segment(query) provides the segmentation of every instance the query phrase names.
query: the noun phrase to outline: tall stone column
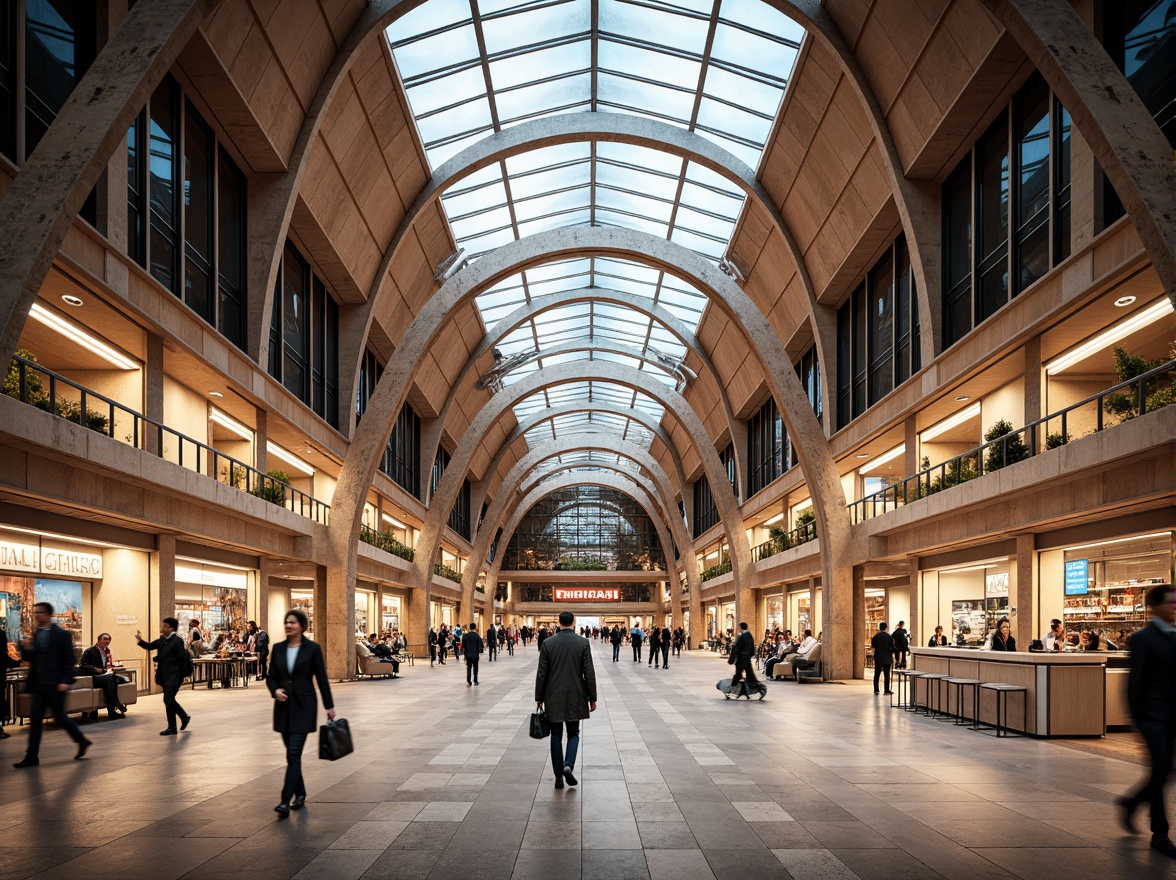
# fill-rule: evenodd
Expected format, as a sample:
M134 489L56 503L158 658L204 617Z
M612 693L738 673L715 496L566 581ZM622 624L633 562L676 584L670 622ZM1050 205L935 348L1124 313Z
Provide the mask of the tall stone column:
M175 615L176 605L176 536L171 534L159 534L156 540L156 550L150 553L149 561L151 592L149 603L149 619L139 628L146 640L151 641L157 632L162 618ZM145 676L149 683L149 692L154 693L162 692L160 687L154 683L154 671L149 662L146 666Z
M406 620L402 621L402 630L408 642L408 650L412 652L427 655L428 651L428 629L437 622L429 621L430 607L430 598L428 590L412 587L406 602Z
M1035 534L1018 534L1016 541L1016 555L1014 576L1010 585L1009 607L1013 634L1019 650L1025 651L1034 638L1033 615L1035 588L1037 578Z
M1045 414L1044 409L1045 403L1044 372L1042 368L1041 345L1041 337L1037 335L1027 340L1023 347L1024 356L1023 395L1024 399L1023 424L1028 425L1038 420ZM1037 433L1037 448L1031 451L1035 453L1044 449L1045 438L1044 426L1040 426ZM1025 443L1029 445L1029 437Z
M165 424L164 399L164 344L162 336L150 332L146 333L146 360L143 381L143 413L150 419L160 424ZM158 431L151 427L144 427L144 448L147 452L159 456L163 454L163 439Z
M926 645L934 631L935 624L931 624L930 627L921 626L920 578L918 557L911 557L908 561L910 570L909 579L909 591L910 615L909 628L913 634L912 647L916 647L921 644Z
M265 630L271 634L271 645L273 641L273 634L275 630L271 629L269 618L269 580L272 563L267 556L262 555L259 559L259 565L256 575L255 598L255 615L254 619L260 629Z
M853 568L853 616L855 623L853 646L853 665L852 674L854 678L864 675L866 652L865 642L871 638L873 634L865 630L862 624L865 620L865 567L860 565Z

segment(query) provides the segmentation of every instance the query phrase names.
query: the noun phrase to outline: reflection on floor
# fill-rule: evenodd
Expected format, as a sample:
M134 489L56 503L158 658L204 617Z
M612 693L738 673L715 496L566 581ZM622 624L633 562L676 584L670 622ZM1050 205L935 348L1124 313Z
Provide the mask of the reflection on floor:
M595 646L601 707L585 726L578 787L554 791L546 744L526 737L536 655L533 648L482 666L480 688L466 688L462 665L405 667L402 678L337 685L337 706L353 727L358 752L334 764L317 760L307 747L308 807L283 821L274 812L283 766L279 737L270 730L270 700L264 688L183 692L180 699L195 718L188 731L173 739L156 735L164 725L160 697L141 698L127 720L86 725L94 744L86 761L75 762L68 737L49 726L38 769L16 771L9 766L23 755L26 728L0 744L0 877L142 878L447 878L668 878L912 878L1173 877L1173 869L1148 850L1146 836L1127 837L1116 824L1112 800L1142 776L1138 764L1030 738L994 738L892 709L865 684L772 684L765 702L726 702L713 684L730 669L712 653L673 658L667 671L612 658L607 646Z

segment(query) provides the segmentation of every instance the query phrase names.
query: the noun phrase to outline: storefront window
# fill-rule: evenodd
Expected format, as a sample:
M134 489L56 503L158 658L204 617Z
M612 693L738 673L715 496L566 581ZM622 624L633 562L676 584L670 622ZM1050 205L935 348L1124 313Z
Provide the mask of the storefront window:
M33 605L39 602L49 602L54 608L53 621L70 633L76 650L81 650L89 640L84 630L83 599L88 597L89 583L40 578L0 576L0 623L4 628L11 645L23 638L31 636L35 628L33 617Z
M355 635L365 637L371 633L368 622L372 619L369 610L374 603L374 594L360 591L355 594Z
M1169 532L1156 535L1075 547L1064 550L1062 583L1064 598L1063 620L1067 633L1086 631L1097 632L1118 647L1124 647L1127 637L1150 620L1145 601L1146 592L1151 586L1172 583L1172 540Z
M783 620L784 616L784 604L782 596L770 596L765 601L765 614L766 628L770 630L778 628L782 630L784 626Z
M1006 558L964 567L924 572L922 579L921 605L923 609L922 629L915 632L932 632L935 626L943 625L952 645L979 647L985 645L997 622L1010 614L1009 593L1011 568Z
M189 626L189 621L194 618L200 620L206 647L216 649L219 643L231 638L240 641L246 627L246 589L177 583L175 615L180 623L180 634L187 633Z
M399 630L401 626L400 618L401 610L401 598L386 595L382 597L382 615L381 626L383 631Z
M306 613L309 623L307 632L312 634L315 628L313 605L313 592L309 590L303 591L291 590L291 609L300 609Z

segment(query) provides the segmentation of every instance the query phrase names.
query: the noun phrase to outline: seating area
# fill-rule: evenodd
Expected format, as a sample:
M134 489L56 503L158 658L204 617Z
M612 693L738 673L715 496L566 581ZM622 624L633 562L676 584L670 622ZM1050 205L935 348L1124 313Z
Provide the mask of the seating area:
M789 655L773 666L771 678L775 680L790 678L798 682L811 678L819 679L821 675L821 658L822 646L819 642L805 658L813 664L802 669L794 669L792 660L798 655Z
M999 738L1009 737L1010 733L1008 700L1011 693L1022 696L1020 731L1027 730L1028 690L1027 686L998 682L984 682L978 679L905 669L896 671L895 697L891 703L892 708L897 708L940 721L951 721L958 726L967 725L969 730L993 733ZM994 692L996 699L995 723L983 721L980 716L980 690ZM922 703L919 698L919 685L922 685ZM970 691L966 700L964 689Z
M389 661L376 657L364 643L358 641L355 646L356 652L357 676L363 678L397 678L399 674L395 671L396 665Z
M77 677L65 696L65 712L70 715L92 712L107 709L103 689L93 687L92 677L87 675ZM17 682L15 690L16 694L14 709L15 718L28 719L31 713L32 695L26 692L27 682ZM118 692L121 703L128 706L138 702L137 684L132 680L118 685Z

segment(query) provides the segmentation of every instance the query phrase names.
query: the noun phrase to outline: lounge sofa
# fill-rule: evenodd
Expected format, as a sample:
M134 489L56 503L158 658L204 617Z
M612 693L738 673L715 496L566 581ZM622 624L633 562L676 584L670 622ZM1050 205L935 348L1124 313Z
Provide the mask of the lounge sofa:
M820 675L820 667L822 646L819 642L809 653L806 659L815 664L811 668L802 670L793 668L792 661L797 655L790 655L773 667L773 678L792 678L798 682L803 678L809 678Z
M78 675L65 696L65 712L70 715L91 712L106 709L105 696L103 689L93 687L92 675ZM26 691L27 682L19 682L17 686L15 706L15 716L21 718L29 718L31 713L32 695ZM118 692L121 703L128 706L137 703L137 685L133 680L118 685ZM44 717L51 717L51 713L47 710Z
M356 651L357 673L358 677L377 677L392 678L396 677L394 664L384 661L372 654L365 644L357 642L355 647Z

